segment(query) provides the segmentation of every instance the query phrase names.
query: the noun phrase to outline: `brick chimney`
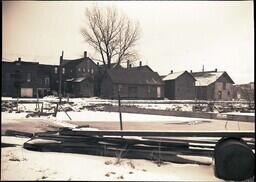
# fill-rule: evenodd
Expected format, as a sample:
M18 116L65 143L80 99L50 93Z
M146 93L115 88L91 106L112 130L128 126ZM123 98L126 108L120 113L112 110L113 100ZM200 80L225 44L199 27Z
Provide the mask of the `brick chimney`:
M18 56L18 61L21 62L21 58L19 57Z
M130 62L131 61L127 60L127 68L131 67L130 66Z
M139 64L140 68L142 65L142 61L140 61Z
M215 68L215 72L217 72L217 68Z
M171 70L171 75L173 72L173 70Z
M84 58L87 58L87 51L84 51Z
M192 70L190 70L190 73L192 73Z
M132 64L129 64L129 68L133 67L132 66Z

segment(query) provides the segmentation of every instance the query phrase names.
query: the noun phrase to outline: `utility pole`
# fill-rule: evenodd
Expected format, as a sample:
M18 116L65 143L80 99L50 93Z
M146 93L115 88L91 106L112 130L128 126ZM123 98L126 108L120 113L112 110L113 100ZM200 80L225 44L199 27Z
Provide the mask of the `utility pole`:
M59 74L59 103L61 103L62 93L62 63L63 59L64 51L62 51L62 55L60 57L60 65L59 69L60 67Z
M120 94L120 89L121 89L119 84L118 89L118 105L119 111L120 125L120 130L123 130L122 119L121 107Z
M63 72L62 68L62 64L64 51L62 51L62 56L61 54L60 59L59 74L59 92L58 90L59 94L58 92L59 99L59 103L58 101L54 116L56 117L57 113L60 107L62 110L63 110L70 120L72 120L71 118L66 111L62 108L61 104L62 100L62 76Z

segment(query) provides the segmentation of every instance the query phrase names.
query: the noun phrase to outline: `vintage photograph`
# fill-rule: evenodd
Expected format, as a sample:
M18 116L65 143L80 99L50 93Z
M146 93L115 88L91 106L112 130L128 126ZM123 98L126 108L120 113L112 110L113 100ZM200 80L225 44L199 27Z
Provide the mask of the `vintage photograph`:
M1 122L1 181L19 180L24 181L32 180L95 181L240 181L253 182L255 177L255 120L254 75L254 14L253 1L2 1L2 59Z

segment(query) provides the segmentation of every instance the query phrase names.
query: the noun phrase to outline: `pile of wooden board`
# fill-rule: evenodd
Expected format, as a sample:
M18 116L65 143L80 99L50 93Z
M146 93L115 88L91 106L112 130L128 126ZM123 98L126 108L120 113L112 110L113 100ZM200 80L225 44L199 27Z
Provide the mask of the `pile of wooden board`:
M121 158L146 159L161 162L165 161L178 163L201 164L209 165L212 163L193 159L185 158L181 156L197 156L212 157L214 153L214 147L222 135L212 135L208 133L210 137L204 138L207 133L205 132L174 132L130 131L114 131L108 130L104 131L90 130L89 127L86 131L81 128L77 129L66 128L62 128L58 131L52 132L37 133L28 141L24 144L24 148L37 151L56 152L65 152L86 154L95 155L107 156ZM247 144L254 148L254 142L250 140L247 140ZM248 133L243 133L245 137L249 137L251 135L245 135ZM192 139L188 136L196 136Z

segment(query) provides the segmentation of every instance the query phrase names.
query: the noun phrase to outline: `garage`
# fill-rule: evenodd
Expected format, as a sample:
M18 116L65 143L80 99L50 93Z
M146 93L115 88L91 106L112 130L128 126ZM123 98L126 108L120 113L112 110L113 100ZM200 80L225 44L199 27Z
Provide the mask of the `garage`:
M33 88L21 88L21 97L33 97Z

